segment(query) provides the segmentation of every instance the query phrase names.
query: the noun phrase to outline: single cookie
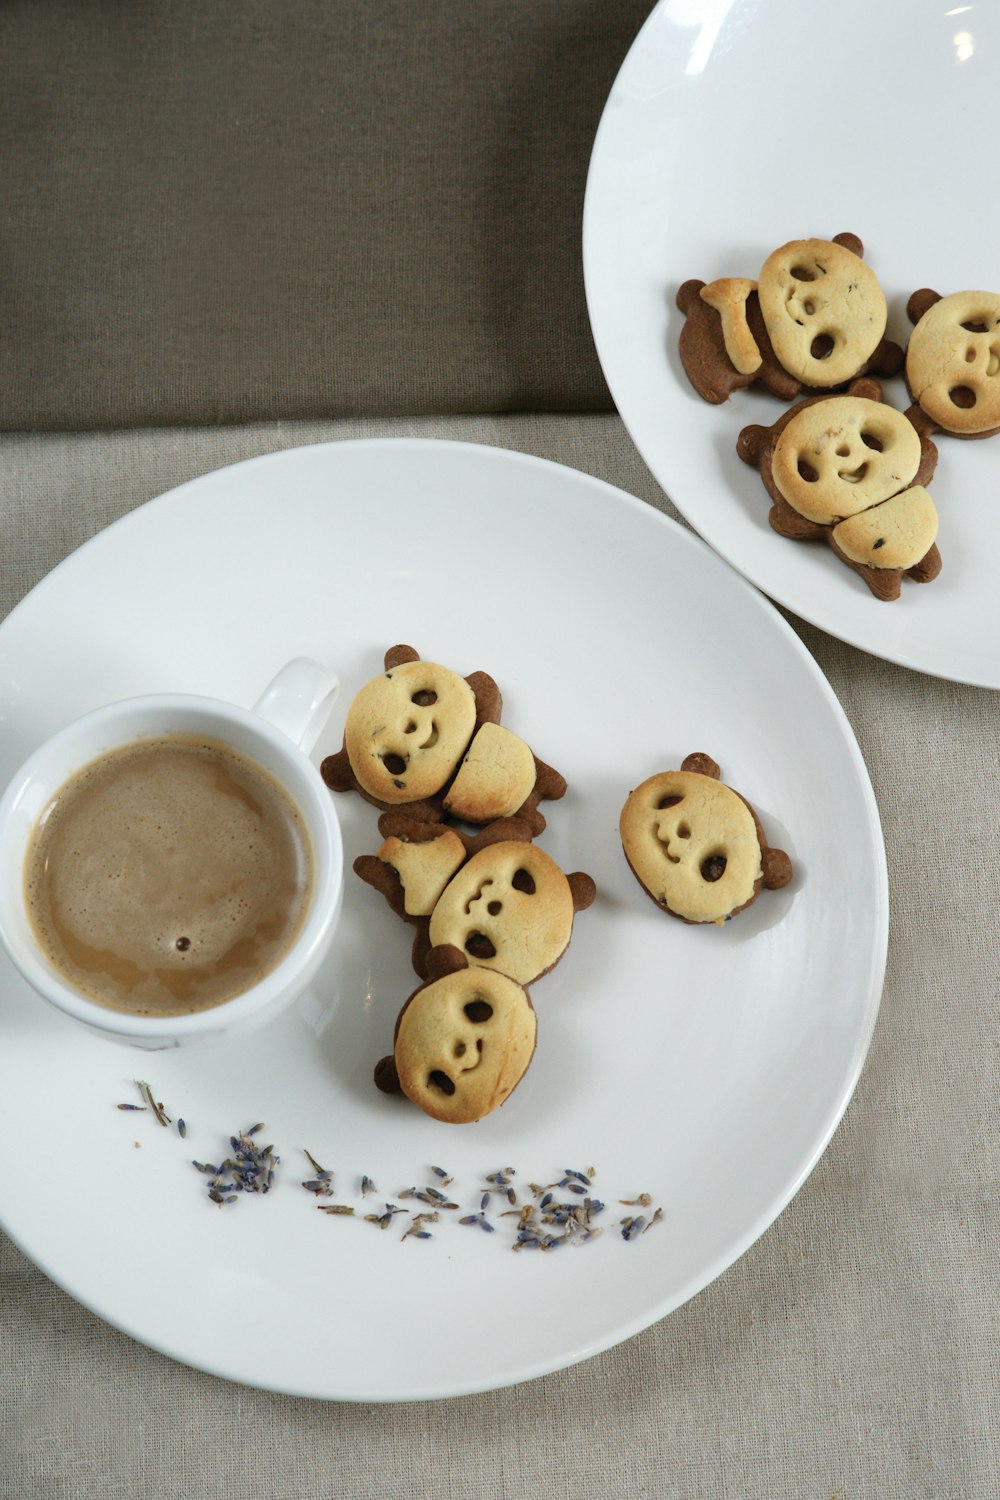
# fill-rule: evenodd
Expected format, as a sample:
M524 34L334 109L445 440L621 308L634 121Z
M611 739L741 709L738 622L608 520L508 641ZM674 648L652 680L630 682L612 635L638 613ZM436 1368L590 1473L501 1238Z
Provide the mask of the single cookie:
M414 648L400 644L385 653L385 673L371 680L357 693L347 713L343 750L324 759L320 769L326 784L336 791L356 790L381 809L405 804L415 808L414 816L443 816L440 806L433 803L451 779L478 727L487 722L499 722L503 702L495 681L483 672L465 678L439 664L422 661Z
M447 1123L471 1123L486 1116L505 1102L528 1068L536 1046L536 1017L528 991L504 974L469 965L466 956L454 948L436 948L428 956L429 980L410 996L397 1018L392 1058L383 1058L375 1067L375 1083L384 1093L398 1090L432 1118Z
M686 281L677 292L677 304L687 317L679 339L682 364L699 396L716 405L735 391L754 384L787 401L807 390L835 390L869 370L880 375L897 374L903 363L902 349L884 337L887 314L885 298L876 276L862 259L863 247L857 236L845 233L828 240L811 239L790 241L769 255L755 280L739 277L721 278L707 285L697 280Z
M844 385L867 370L883 342L887 319L886 300L875 274L861 258L863 247L855 237L844 235L829 241L817 239L793 240L770 254L758 274L758 294L762 315L775 354L780 364L806 388L827 390Z
M567 876L547 853L529 842L513 840L495 843L473 856L458 872L445 889L430 916L427 939L431 946L450 944L465 952L474 965L495 969L526 985L551 969L566 950L570 940L575 912L591 906L597 891L592 879L580 871ZM425 970L424 946L419 935L414 947L414 964L420 974Z
M906 310L915 325L906 351L906 381L912 399L927 419L928 431L941 430L958 437L981 438L1000 433L1000 294L967 290L943 297L927 288L911 295Z
M909 417L884 403L879 383L866 378L852 383L846 395L804 398L769 427L750 425L740 432L736 449L743 461L758 468L772 503L768 524L781 535L798 541L825 540L838 558L860 575L876 598L898 599L904 574L916 582L929 582L940 573L941 559L936 544L937 516L926 487L936 468L937 448L926 434L917 431ZM871 531L861 517L878 511L884 524L874 520ZM865 557L859 556L864 538ZM924 540L924 551L914 554Z
M771 476L782 497L803 517L828 526L884 501L912 482L923 460L920 436L904 415L883 401L854 394L802 402L777 435L771 450Z
M785 852L768 846L757 814L741 795L721 783L719 765L701 753L686 757L680 771L666 771L650 777L628 795L620 816L620 833L626 860L641 885L658 905L689 924L722 923L753 903L763 886L774 890L788 884L792 874L791 862Z

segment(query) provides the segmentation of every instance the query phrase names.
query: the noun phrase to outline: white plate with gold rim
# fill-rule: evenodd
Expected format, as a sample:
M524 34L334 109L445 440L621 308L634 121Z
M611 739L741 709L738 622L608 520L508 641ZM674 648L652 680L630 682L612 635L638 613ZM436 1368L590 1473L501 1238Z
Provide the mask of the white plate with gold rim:
M293 1010L254 1036L215 1048L140 1054L85 1034L34 997L6 960L0 972L0 1128L6 1146L0 1224L50 1277L112 1324L182 1362L257 1386L328 1399L419 1400L511 1384L592 1356L667 1314L720 1274L773 1222L823 1152L855 1087L877 1013L886 953L887 890L879 821L865 767L843 713L817 666L774 608L695 538L646 504L585 475L538 459L457 443L388 440L296 448L206 475L142 507L93 539L46 578L0 626L0 769L4 778L59 723L119 695L184 688L250 703L283 660L306 653L337 669L344 691L314 759L339 746L346 704L398 639L463 671L489 670L505 692L504 720L570 780L539 841L566 869L591 872L600 889L559 966L532 988L540 1031L534 1063L504 1107L474 1127L444 1126L373 1089L371 1067L389 1047L397 1008L415 986L406 927L350 873L333 961ZM723 928L690 928L658 912L627 870L617 837L618 810L631 787L695 749L711 752L795 862L796 878ZM594 1166L602 1235L552 1252L513 1253L514 1221L494 1194L491 1233L457 1220L479 1211L484 1174L509 1166L518 1192ZM262 1120L281 1160L272 1193L214 1207L191 1160L219 1162L231 1134ZM433 1165L448 1171L453 1202L425 1241L364 1221L408 1186L437 1185ZM374 809L354 796L338 797L348 859L378 846ZM300 1183L313 1175L302 1148L335 1173L336 1199L357 1208L355 1217L323 1215ZM647 1192L664 1217L636 1239L622 1239L620 1201ZM146 1078L186 1136L115 1104L137 1101L133 1079ZM363 1174L379 1192L361 1197Z
M595 140L586 192L583 249L588 306L598 355L616 405L645 462L686 519L717 552L773 599L836 637L890 661L940 677L1000 688L1000 529L996 499L1000 467L1000 438L969 442L940 436L938 471L929 486L939 514L943 572L928 586L904 581L900 599L882 603L827 547L779 538L768 526L769 501L758 474L736 456L736 441L742 426L772 423L786 407L769 396L746 390L716 408L698 398L679 364L677 289L688 278L754 277L770 251L790 239L858 234L889 303L888 336L905 345L911 327L904 312L909 293L923 286L945 293L971 288L998 291L1000 204L990 189L1000 117L995 78L1000 55L1000 11L980 4L947 6L916 0L903 10L889 0L844 0L834 16L797 0L661 0L640 31L612 88ZM909 404L902 376L884 381L884 396L900 410Z

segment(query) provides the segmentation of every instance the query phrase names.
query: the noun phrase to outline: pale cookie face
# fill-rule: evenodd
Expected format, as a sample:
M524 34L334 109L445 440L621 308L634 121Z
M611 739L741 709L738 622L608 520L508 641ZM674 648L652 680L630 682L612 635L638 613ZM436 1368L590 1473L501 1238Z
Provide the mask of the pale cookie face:
M434 796L447 783L473 735L477 711L474 693L466 680L441 665L417 660L400 664L366 684L351 703L345 727L345 745L351 767L359 784L371 796L391 806Z
M974 435L1000 427L1000 296L992 292L957 292L938 301L923 314L912 332L906 355L906 379L916 401L940 428L959 434Z
M533 1055L536 1038L536 1018L528 996L521 986L502 974L471 968L455 971L416 992L402 1012L394 1046L394 1055L401 1088L410 1100L432 1117L450 1123L468 1123L481 1118L503 1103L527 1069Z
M888 499L911 482L919 467L921 456L920 436L904 415L888 405L862 397L836 396L806 405L784 426L775 443L771 461L772 479L785 500L800 514L820 524L830 524Z
M421 842L410 842L391 835L378 849L378 858L396 870L404 892L404 910L408 916L425 916L430 914L446 885L467 857L465 847L454 830L445 830L439 837Z
M792 241L769 255L758 277L758 296L762 315L776 356L783 367L809 387L827 388L847 382L865 366L884 336L887 318L886 300L874 273L858 256L836 243L820 240Z
M658 902L692 923L720 922L752 900L763 875L760 843L753 815L738 794L713 778L692 772L668 771L651 777L629 795L620 817L620 830L626 858L642 884Z
M936 540L938 519L933 501L927 490L920 486L914 486L877 506L842 522L834 528L833 535L841 551L853 561L870 567L908 570L925 558Z
M478 824L509 816L521 807L534 788L536 777L534 757L528 745L511 731L497 724L487 723L475 735L444 802L445 809L458 819Z
M451 944L465 952L471 964L497 970L526 985L551 968L565 950L572 934L574 903L569 881L557 864L541 849L527 842L505 841L485 848L468 861L447 886L430 917L429 933L431 945Z

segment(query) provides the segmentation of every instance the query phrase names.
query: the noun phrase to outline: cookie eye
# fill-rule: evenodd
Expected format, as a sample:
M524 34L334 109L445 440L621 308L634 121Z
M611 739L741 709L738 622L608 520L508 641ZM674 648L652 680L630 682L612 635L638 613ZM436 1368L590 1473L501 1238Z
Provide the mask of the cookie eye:
M493 1008L485 999L477 998L467 1003L463 1008L464 1013L470 1022L474 1024L484 1024L493 1016Z
M805 282L810 282L816 279L815 273L807 267L802 265L796 265L791 268L791 276L797 280Z
M384 765L386 769L391 775L396 776L402 775L406 769L406 760L401 756L394 753L387 753L381 757Z
M496 950L493 944L485 934L478 932L471 932L467 938L465 944L465 949L472 957L482 960L488 960L496 956Z
M861 440L868 448L879 453L884 450L884 443L874 434L868 431L862 430L860 434Z
M435 1069L428 1074L427 1083L429 1087L437 1089L449 1096L453 1095L456 1091L456 1086L454 1082L446 1073L439 1069Z
M970 409L976 405L976 394L967 386L955 386L949 392L949 397L954 405L962 409Z
M829 333L820 333L812 342L810 346L810 355L817 360L827 359L835 347L835 341Z
M684 798L678 794L667 794L656 803L656 810L664 810L680 803Z
M818 481L819 477L818 471L804 459L799 459L797 465L797 471L801 479L808 483L814 483Z
M537 891L534 879L526 869L520 868L515 873L511 880L512 887L523 894L532 895Z
M701 864L700 871L703 879L709 883L713 883L721 878L725 871L727 864L727 858L721 854L714 854L706 858Z
M437 693L430 689L421 689L411 695L411 702L420 707L428 707L437 702Z
M985 333L989 331L986 322L981 320L971 320L963 322L960 325L964 330L975 333Z

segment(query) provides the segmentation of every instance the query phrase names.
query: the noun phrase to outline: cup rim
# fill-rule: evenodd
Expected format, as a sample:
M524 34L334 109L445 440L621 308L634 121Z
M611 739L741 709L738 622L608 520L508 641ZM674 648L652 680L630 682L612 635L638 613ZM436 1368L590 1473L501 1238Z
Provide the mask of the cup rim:
M70 747L80 738L131 715L187 713L217 720L211 735L253 760L260 757L233 741L231 730L237 726L268 747L291 768L298 786L288 786L280 773L264 765L299 809L309 835L313 864L313 890L306 916L289 949L275 967L243 992L201 1011L181 1016L138 1016L106 1007L76 991L44 956L36 940L21 897L11 923L6 888L0 890L0 942L13 963L35 992L53 1007L90 1028L121 1039L179 1041L204 1035L216 1035L245 1025L274 1006L299 973L308 973L324 946L339 913L344 881L343 839L336 810L312 760L289 736L251 709L206 695L173 692L132 696L90 710L51 734L23 761L0 796L0 846L9 843L19 803L33 782L44 785L46 806L55 791L88 762L144 735L192 732L183 725L130 729L109 736L108 747L73 760ZM38 816L24 820L13 880L21 892L26 848ZM68 768L48 777L41 771L62 752L71 759ZM20 941L12 941L9 927L16 927Z

